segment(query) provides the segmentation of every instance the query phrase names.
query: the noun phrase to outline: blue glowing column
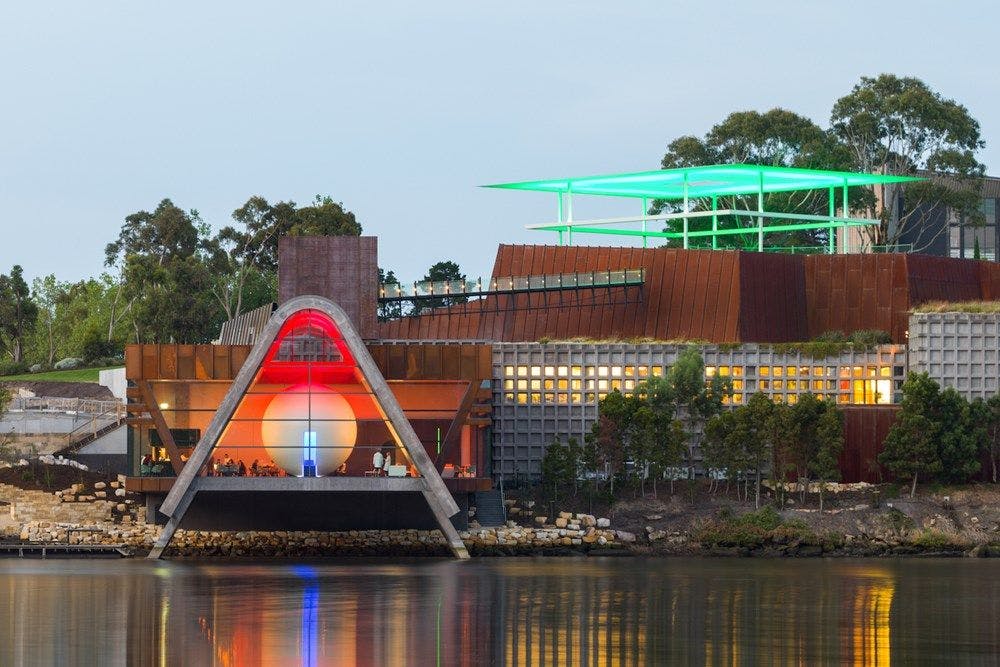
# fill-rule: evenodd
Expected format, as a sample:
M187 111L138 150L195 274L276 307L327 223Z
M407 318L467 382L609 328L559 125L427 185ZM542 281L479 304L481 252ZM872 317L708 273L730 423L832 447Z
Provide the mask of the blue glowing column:
M316 461L317 433L314 431L307 431L303 433L303 477L316 477Z

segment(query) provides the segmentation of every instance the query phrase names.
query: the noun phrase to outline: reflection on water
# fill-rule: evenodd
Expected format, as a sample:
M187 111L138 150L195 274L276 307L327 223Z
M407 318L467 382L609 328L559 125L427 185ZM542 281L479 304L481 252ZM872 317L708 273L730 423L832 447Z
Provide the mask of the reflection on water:
M665 664L844 663L887 665L894 662L983 662L1000 654L1000 562L976 560L842 561L804 560L616 559L525 559L454 561L214 564L82 560L0 561L0 664L295 665Z

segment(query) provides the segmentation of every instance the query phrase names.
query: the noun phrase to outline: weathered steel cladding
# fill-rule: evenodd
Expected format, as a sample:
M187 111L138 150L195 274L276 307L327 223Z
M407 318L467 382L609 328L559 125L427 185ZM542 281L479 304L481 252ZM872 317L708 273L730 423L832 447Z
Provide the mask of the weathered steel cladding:
M866 328L888 331L895 342L905 342L909 309L932 300L959 301L1000 297L1000 267L990 262L900 254L834 255L793 255L728 251L562 246L500 245L492 277L536 275L644 268L646 278L643 287L587 289L494 295L472 303L379 324L381 339L520 341L582 337L594 339L654 338L661 340L704 340L712 342L782 342L808 340L834 329L846 333Z
M844 419L844 446L839 461L842 482L857 482L861 481L874 483L892 479L892 475L879 464L877 458L884 446L885 439L898 414L899 406L841 406Z
M377 237L335 236L283 236L279 241L279 268L278 283L279 305L296 296L313 295L325 297L337 303L347 314L363 339L376 338L376 313L378 290Z

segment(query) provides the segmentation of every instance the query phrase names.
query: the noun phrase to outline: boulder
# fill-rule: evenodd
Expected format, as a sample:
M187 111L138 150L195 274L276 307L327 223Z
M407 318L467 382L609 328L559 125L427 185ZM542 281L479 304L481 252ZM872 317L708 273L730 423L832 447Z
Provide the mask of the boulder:
M556 527L561 528L566 528L568 524L568 521L566 517L560 516L555 521Z
M596 522L596 526L600 528L605 528L610 527L610 520L607 518L598 518Z
M83 360L78 358L68 357L57 362L53 367L57 370L69 370L79 368L84 364Z
M97 490L102 490L107 488L107 484L104 482L96 482L93 487Z

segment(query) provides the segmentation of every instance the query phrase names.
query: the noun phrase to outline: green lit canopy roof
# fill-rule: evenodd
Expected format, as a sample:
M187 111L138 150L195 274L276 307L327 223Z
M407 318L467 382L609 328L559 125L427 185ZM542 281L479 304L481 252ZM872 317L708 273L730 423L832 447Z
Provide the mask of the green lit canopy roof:
M573 194L674 200L684 199L686 193L689 198L755 194L761 190L766 193L918 181L923 179L913 177L738 164L729 164L671 169L620 174L518 182L489 185L485 187Z

